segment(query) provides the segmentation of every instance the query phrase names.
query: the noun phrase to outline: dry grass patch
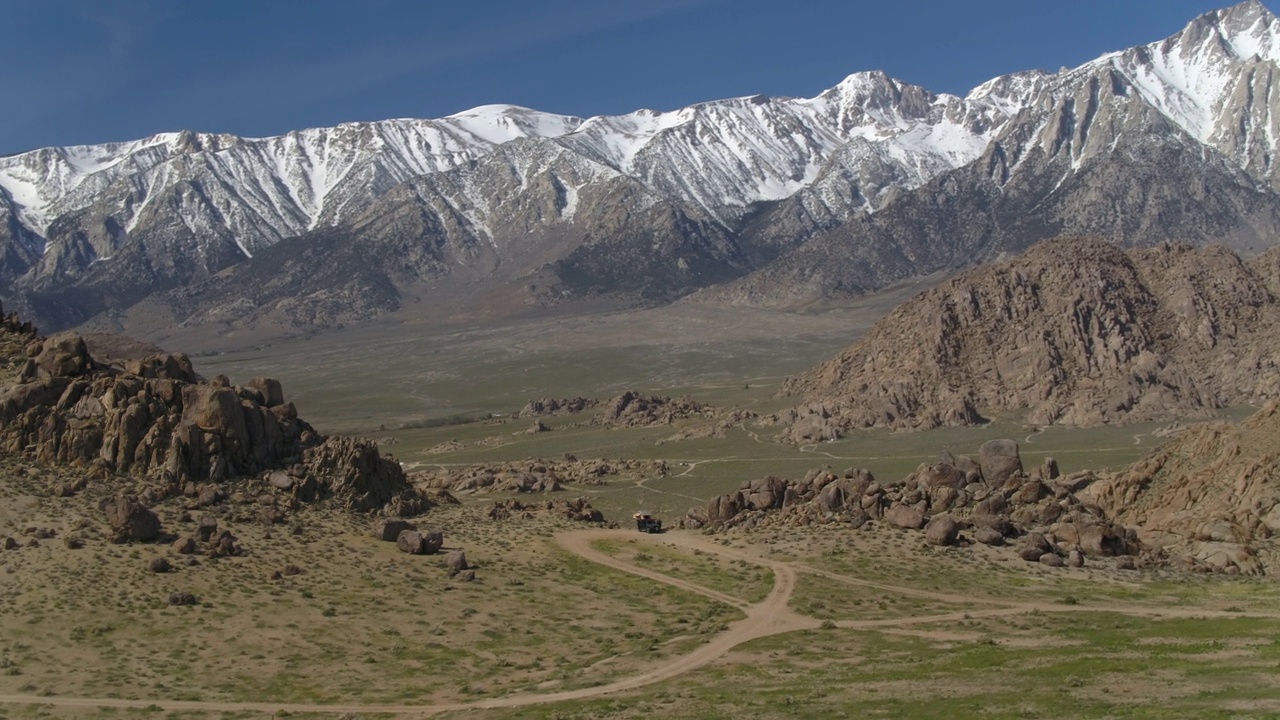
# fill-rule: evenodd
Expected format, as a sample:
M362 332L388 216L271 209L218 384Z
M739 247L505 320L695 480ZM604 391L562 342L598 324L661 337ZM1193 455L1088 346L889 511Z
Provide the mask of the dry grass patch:
M750 602L759 602L769 594L774 582L773 573L767 568L741 560L735 560L697 550L686 550L656 543L641 544L637 541L598 540L591 544L595 549L627 562Z

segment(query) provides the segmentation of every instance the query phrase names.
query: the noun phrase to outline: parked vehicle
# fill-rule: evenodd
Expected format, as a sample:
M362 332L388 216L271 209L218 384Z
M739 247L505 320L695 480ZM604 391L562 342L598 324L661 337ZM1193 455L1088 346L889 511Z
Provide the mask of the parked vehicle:
M650 533L662 533L662 522L648 513L642 511L634 514L638 531Z

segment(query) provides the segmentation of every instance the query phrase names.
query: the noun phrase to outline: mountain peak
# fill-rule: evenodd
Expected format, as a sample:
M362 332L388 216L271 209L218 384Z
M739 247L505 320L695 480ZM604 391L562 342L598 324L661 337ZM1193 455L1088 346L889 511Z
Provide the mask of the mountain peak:
M738 275L777 252L840 233L934 181L987 190L988 179L1008 188L1012 178L1061 176L1033 191L1057 198L1086 187L1106 189L1073 205L1084 211L1119 187L1087 173L1116 163L1158 190L1145 207L1174 218L1183 206L1219 208L1175 227L1180 238L1219 239L1239 220L1252 228L1232 241L1271 245L1280 222L1280 161L1276 160L1275 68L1280 67L1280 23L1262 3L1253 0L1199 17L1171 38L1108 55L1058 74L1034 70L994 78L961 98L895 79L880 69L854 73L814 98L747 96L709 101L676 109L582 118L507 104L483 105L442 118L357 122L257 139L193 132L169 133L138 141L38 151L0 159L0 297L44 302L44 288L72 289L121 281L120 302L197 281L291 237L337 238L323 233L407 197L423 211L402 222L358 226L360 241L448 248L377 281L380 294L408 271L481 273L480 256L514 273L513 259L579 253L548 273L613 278L615 244L575 245L616 233L624 214L599 210L622 187L639 212L663 206L671 237L684 254L635 252L654 268L683 279L666 286L683 290ZM910 225L918 250L878 264L849 262L847 279L805 271L798 293L862 290L914 271L950 268L969 260L976 246L931 252L949 199L920 206L928 229L900 212L898 222ZM1194 196L1203 203L1160 195L1167 180L1193 164L1232 174L1231 187L1265 187L1265 199L1217 206L1219 189ZM1121 225L1125 212L1095 221L1069 226L1125 242L1150 241L1167 226ZM748 231L751 252L738 257L716 244ZM63 323L74 320L62 303L46 303ZM1000 241L1021 249L1030 240L1008 234ZM687 266L697 255L710 271L686 272ZM1041 206L1010 200L1015 215ZM564 281L570 291L595 292L576 280ZM105 304L85 300L80 316ZM350 317L375 311L351 305ZM948 185L947 198L968 202ZM828 267L836 252L821 252Z
M887 89L895 89L904 84L880 70L855 72L845 77L840 83L824 92L822 95L854 97L864 96Z
M923 118L938 96L926 89L897 79L880 70L853 73L809 102L827 102L843 117L861 117L868 113L879 115L887 122L889 116L907 118ZM898 124L896 119L889 124Z
M1229 21L1238 19L1247 21L1256 20L1260 18L1275 19L1275 17L1267 7L1259 0L1245 0L1235 5L1215 11L1222 21Z
M1184 33L1192 35L1199 39L1221 39L1237 59L1248 60L1257 57L1267 60L1280 61L1280 20L1264 5L1258 0L1246 0L1236 5L1207 13L1192 22Z

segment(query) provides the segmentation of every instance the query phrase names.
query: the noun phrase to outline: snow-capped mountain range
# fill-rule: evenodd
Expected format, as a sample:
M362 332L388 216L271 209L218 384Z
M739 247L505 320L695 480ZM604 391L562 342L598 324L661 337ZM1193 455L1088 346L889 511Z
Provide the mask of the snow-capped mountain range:
M961 98L906 84L878 72L857 73L814 98L745 97L704 103L673 111L579 118L506 105L485 106L436 120L403 119L303 130L261 140L184 131L106 145L46 148L0 159L0 297L53 326L76 324L106 309L121 317L143 299L173 308L176 317L237 322L284 312L291 324L323 323L395 310L407 287L426 292L451 281L522 289L522 302L553 302L574 295L618 294L657 302L737 279L711 293L736 302L790 302L839 291L864 291L906 276L970 264L1032 243L1048 232L1080 231L1135 245L1167 239L1225 240L1243 248L1271 245L1280 217L1277 145L1280 131L1280 21L1255 0L1199 17L1170 39L1110 54L1061 73L1023 72L992 79ZM890 218L938 201L959 196L986 209L986 229L965 228L975 247L942 251L961 216L906 231ZM285 275L303 250L312 276L317 263L362 265L318 285L300 273L272 289L254 260L271 250L270 266ZM1165 184L1190 172L1222 206L1201 218L1194 207L1169 211ZM1053 218L1020 225L1019 238L1002 236L1003 214L1055 207ZM344 314L343 301L375 286L383 300ZM257 278L250 293L241 277Z

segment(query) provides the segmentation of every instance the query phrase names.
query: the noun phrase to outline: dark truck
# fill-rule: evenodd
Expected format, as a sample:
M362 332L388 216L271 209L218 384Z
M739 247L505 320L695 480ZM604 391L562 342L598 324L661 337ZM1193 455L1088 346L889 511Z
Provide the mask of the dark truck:
M643 512L636 512L633 517L636 519L637 530L641 532L654 533L662 533L662 521L647 513Z

